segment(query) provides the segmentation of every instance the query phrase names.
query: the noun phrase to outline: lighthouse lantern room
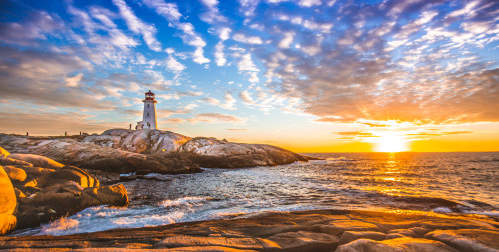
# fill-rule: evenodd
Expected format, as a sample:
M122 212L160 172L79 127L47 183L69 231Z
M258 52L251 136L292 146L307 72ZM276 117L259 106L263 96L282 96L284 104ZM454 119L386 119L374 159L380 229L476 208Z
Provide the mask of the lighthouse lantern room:
M149 91L145 93L145 99L143 100L144 104L143 116L143 120L137 123L136 129L157 129L156 111L155 106L157 102L155 99L155 94L149 90Z

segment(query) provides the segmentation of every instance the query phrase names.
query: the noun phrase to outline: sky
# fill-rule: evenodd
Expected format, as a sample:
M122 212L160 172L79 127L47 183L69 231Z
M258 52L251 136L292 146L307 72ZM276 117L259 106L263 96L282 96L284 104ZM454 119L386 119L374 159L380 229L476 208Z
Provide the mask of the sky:
M0 2L0 132L36 135L57 135L101 132L110 128L127 128L142 119L144 92L150 89L157 95L158 128L192 136L211 136L238 142L273 144L299 152L424 151L499 151L499 2L491 0L456 1L411 0L405 1L265 0L218 1L214 0L175 1L167 0L27 1L8 0Z

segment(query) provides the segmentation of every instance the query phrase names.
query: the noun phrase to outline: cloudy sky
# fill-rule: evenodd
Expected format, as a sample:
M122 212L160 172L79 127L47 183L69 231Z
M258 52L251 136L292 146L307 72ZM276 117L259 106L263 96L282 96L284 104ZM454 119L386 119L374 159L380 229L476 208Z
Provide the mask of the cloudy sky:
M8 0L0 2L0 132L39 135L77 134L81 131L92 133L115 127L127 128L141 119L142 99L148 88L157 94L159 128L193 136L213 136L241 142L259 142L279 145L297 151L371 151L384 140L403 141L409 151L452 151L499 150L499 2L490 0L458 1L410 0L406 1L256 0L223 1L211 0L176 1L165 0L33 1Z

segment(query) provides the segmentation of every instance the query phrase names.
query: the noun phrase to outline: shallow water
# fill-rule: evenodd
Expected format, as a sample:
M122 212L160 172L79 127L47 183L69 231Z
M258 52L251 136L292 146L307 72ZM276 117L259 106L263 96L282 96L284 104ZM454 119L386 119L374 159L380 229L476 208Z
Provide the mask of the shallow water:
M204 173L180 175L150 175L162 181L141 179L123 183L127 189L131 202L128 208L92 207L67 218L33 229L24 230L15 235L51 234L56 235L98 231L116 228L122 228L152 226L180 222L232 217L262 211L280 211L331 208L362 209L407 209L448 213L452 212L485 214L498 217L499 165L499 153L351 153L307 154L326 159L271 167L260 167L241 169L204 169Z

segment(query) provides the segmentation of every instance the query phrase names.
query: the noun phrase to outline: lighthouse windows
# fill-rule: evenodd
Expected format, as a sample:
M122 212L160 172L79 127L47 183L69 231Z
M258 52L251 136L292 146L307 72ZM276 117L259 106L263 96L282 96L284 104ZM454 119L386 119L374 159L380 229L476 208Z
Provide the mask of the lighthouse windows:
M147 117L149 117L149 113L147 111L146 116Z
M147 108L150 108L150 104L147 104Z

